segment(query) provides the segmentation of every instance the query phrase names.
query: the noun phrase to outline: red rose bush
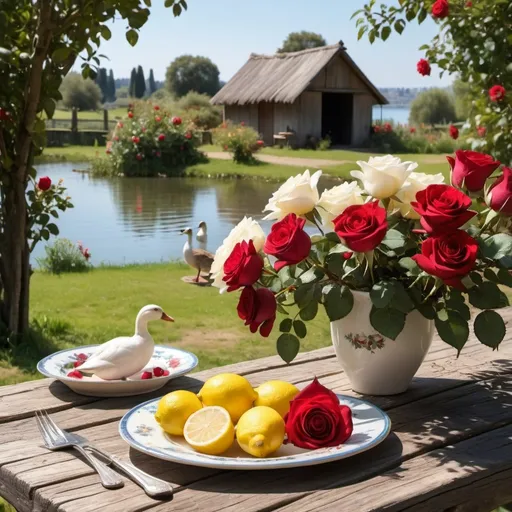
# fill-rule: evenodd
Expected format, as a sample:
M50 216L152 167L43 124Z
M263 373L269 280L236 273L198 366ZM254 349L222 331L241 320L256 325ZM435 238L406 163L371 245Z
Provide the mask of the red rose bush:
M404 327L407 315L414 309L433 322L440 337L460 352L469 337L470 305L477 310L473 325L474 334L485 345L496 349L505 336L506 327L497 310L509 304L500 286L512 287L512 170L488 155L471 151L457 151L454 157L447 157L451 170L450 184L444 182L444 176L417 172L418 164L389 155L370 158L368 162L357 162L361 170L351 172L356 180L319 192L319 182L322 172L306 172L290 178L273 194L265 208L265 220L273 222L267 236L256 219L245 218L235 227L217 250L211 270L212 283L223 292L239 292L238 315L252 331L268 338L274 328L277 312L287 316L280 323L276 349L286 362L293 361L300 348L300 340L308 335L305 321L313 320L322 306L331 322L350 314L354 304L353 291L367 292L372 303L369 321L382 338L396 339ZM349 432L350 417L333 406L303 407L300 394L289 412L293 428L288 438L298 446L315 447L311 435L322 442L339 444L341 432ZM320 402L324 405L330 401L325 396Z

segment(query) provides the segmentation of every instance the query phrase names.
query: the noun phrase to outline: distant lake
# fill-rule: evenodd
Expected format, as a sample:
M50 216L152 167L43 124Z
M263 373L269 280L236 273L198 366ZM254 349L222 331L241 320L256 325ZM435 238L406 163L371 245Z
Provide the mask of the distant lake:
M208 250L214 252L235 225L246 215L259 220L264 216L262 211L271 195L280 184L260 180L181 178L118 178L114 179L94 178L86 173L75 173L73 169L86 169L89 164L54 163L37 166L39 176L47 175L55 182L62 177L75 207L63 213L57 221L61 237L69 239L73 242L81 241L91 252L93 265L103 262L117 264L157 262L181 259L185 238L179 231L188 226L192 227L195 235L200 220L206 221L208 228ZM34 258L45 256L44 244L40 243L34 252ZM333 180L321 179L320 189L333 185ZM270 230L271 221L265 221L260 223L266 232Z
M382 106L382 120L387 121L391 120L397 123L404 124L408 124L408 120L410 111L409 107ZM377 105L373 107L373 121L375 122L381 120L381 107Z

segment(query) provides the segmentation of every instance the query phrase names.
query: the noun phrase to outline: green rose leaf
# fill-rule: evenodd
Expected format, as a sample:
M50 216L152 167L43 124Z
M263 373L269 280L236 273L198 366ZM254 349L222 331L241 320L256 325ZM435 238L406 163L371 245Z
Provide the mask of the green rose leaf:
M485 257L496 261L508 269L512 269L512 236L505 233L499 233L489 237L481 242L481 246L482 252Z
M463 296L451 296L446 302L446 307L451 310L457 311L461 316L464 320L469 321L471 317L470 310L462 297Z
M499 282L499 278L493 270L489 268L486 268L484 271L484 277L488 280L497 283Z
M324 304L325 310L330 321L335 321L345 317L352 311L354 300L352 292L346 286L342 286L331 284L324 287L322 291L324 296Z
M497 312L491 310L487 310L479 313L475 319L474 324L474 330L475 334L481 343L495 349L497 348L504 338L506 333L506 329L505 324L502 318Z
M316 301L312 300L312 301L308 303L305 307L300 310L299 315L301 319L305 321L309 321L315 318L317 314L318 310L318 304Z
M403 248L406 243L405 236L399 231L395 229L391 229L387 231L387 232L385 237L381 243L390 249L395 250L401 248Z
M310 284L306 284L298 287L294 293L294 299L297 304L301 309L308 305L312 301L314 297L314 286Z
M408 257L404 257L399 260L398 263L401 267L406 269L412 272L418 270L419 268L417 264L412 258Z
M376 330L384 336L389 338L395 340L402 331L404 327L406 318L406 314L393 308L376 308L374 305L370 313L370 323Z
M51 224L47 224L46 228L52 235L56 236L59 234L59 230L56 224L50 223Z
M408 313L414 309L414 304L412 299L407 292L401 282L396 281L393 282L394 292L391 302L391 306L396 309L404 313Z
M504 285L512 288L512 274L508 271L504 269L500 269L497 276L499 280L500 283Z
M306 337L307 333L307 329L305 323L300 320L294 320L293 323L293 328L297 336L298 337L302 339Z
M502 304L502 293L496 284L489 281L486 281L479 285L473 287L468 290L468 296L471 304L479 309L491 309L503 307Z
M126 32L126 38L129 43L131 46L135 46L137 44L139 36L136 30L132 29L131 29Z
M280 356L286 363L290 363L297 355L299 351L300 347L300 342L298 338L292 334L286 333L280 336L277 341L276 345L277 351Z
M333 242L337 244L340 244L340 239L336 232L330 232L325 234L325 237L328 241Z
M476 284L481 284L483 281L483 279L480 273L476 272L471 272L470 275L470 279Z
M282 320L280 324L279 329L281 332L286 333L290 332L292 328L292 319L288 318L286 318Z
M469 329L467 321L456 311L450 310L446 310L446 320L441 320L438 315L435 319L435 325L438 333L442 340L457 349L459 355L469 336Z
M305 272L301 274L299 278L302 283L305 284L311 283L320 280L324 275L324 274L321 270L316 267L311 267L310 269Z
M373 305L377 308L383 308L387 307L390 303L392 299L395 292L395 289L391 281L382 281L373 285L372 289L370 292L370 298Z

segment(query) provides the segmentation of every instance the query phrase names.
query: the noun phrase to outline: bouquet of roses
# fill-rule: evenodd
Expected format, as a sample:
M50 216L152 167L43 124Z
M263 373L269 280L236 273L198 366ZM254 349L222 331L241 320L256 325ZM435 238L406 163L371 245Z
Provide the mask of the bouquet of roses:
M512 169L503 166L491 156L471 151L457 151L455 157L447 157L451 168L451 184L445 184L443 174L432 175L414 172L418 164L387 155L357 162L361 170L350 173L357 181L343 183L319 194L317 186L322 171L310 175L309 171L289 179L274 193L265 209L269 213L266 218L276 220L267 237L257 221L245 217L231 232L216 252L211 271L214 285L227 292L241 291L237 313L253 333L259 330L261 336L270 336L278 311L286 316L280 323L281 334L277 341L277 351L287 363L294 359L307 332L304 321L313 320L322 304L330 321L339 320L350 313L354 302L352 290L368 292L372 303L370 321L375 330L387 338L396 339L404 327L407 314L415 310L433 321L440 337L460 352L469 337L470 304L480 311L473 321L475 336L486 345L496 349L504 337L506 329L503 319L495 310L509 305L503 286L512 287ZM318 234L311 236L304 230L307 223L318 228Z

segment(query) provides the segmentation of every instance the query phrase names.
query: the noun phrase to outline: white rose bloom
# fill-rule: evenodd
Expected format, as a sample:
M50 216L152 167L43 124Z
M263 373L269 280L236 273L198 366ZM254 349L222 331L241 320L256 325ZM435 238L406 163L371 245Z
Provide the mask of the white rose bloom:
M226 284L223 280L224 274L223 268L225 262L230 255L237 243L252 240L254 244L256 251L260 252L263 248L265 240L265 235L260 225L250 217L244 217L231 231L222 244L216 251L210 272L213 279L213 285L219 288L222 293L227 288Z
M352 177L361 180L363 186L366 192L373 197L379 199L383 199L388 198L396 194L400 189L409 175L419 164L409 161L401 162L400 158L389 155L384 156L370 157L368 162L358 161L357 163L363 171L351 171Z
M307 214L313 210L317 204L319 199L319 195L317 187L322 171L318 170L311 177L308 169L304 173L290 178L273 194L264 210L272 212L263 219L275 219L280 220L290 213L294 213L298 216Z
M402 202L392 200L391 204L391 208L399 211L403 217L411 219L419 219L420 215L413 209L410 203L416 200L416 193L423 190L432 184L444 184L444 177L441 173L433 175L429 174L412 172L409 176L400 190L396 193L396 197Z
M333 229L333 219L339 215L349 206L363 204L364 200L361 194L363 191L358 185L356 181L346 182L342 184L326 190L322 194L318 203L318 211L322 217L323 225L329 228Z

